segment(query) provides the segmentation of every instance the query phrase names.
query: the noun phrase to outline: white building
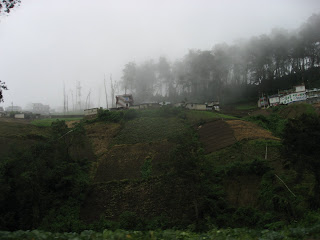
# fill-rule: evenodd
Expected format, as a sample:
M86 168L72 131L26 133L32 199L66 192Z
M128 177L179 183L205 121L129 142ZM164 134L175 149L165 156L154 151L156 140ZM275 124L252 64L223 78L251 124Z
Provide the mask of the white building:
M196 103L187 103L185 106L185 108L192 110L196 110L205 111L207 110L207 108L206 104Z
M7 108L6 106L6 111L9 112L21 112L22 110L23 109L19 106L8 106Z
M116 108L128 108L134 104L132 103L134 103L132 94L125 94L123 95L117 95L116 98Z
M273 95L268 97L270 107L271 106L276 106L280 104L280 99L279 95Z
M32 104L33 106L32 112L34 113L45 114L49 114L50 112L50 106L48 105L44 105L41 103L34 103Z
M305 86L306 85L299 85L294 87L295 92L305 92L306 91Z
M96 115L98 114L98 108L93 108L89 109L85 109L84 111L84 114L85 116Z
M21 114L16 114L15 113L14 118L19 119L24 119L25 118L25 114L23 113L19 113Z

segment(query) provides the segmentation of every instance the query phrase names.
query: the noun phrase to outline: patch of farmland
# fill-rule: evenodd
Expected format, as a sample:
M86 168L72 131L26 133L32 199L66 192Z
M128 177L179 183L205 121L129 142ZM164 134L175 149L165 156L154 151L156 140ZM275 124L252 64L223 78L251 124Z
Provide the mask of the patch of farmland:
M280 140L280 139L274 136L273 136L271 132L262 128L251 122L248 122L240 120L227 120L226 123L230 126L234 133L234 136L237 141L240 141L244 139L260 139L258 138L265 139Z
M253 123L240 120L218 120L212 122L206 123L198 128L198 132L200 137L200 141L204 144L206 153L210 153L226 147L231 145L238 141L245 139L265 139L280 140L279 138L275 137L268 131L258 126Z
M204 143L206 153L214 152L215 151L233 144L237 141L236 140L234 136L233 131L230 126L225 122L227 121L219 120L207 123L203 125L198 128L198 132L200 137L200 141Z

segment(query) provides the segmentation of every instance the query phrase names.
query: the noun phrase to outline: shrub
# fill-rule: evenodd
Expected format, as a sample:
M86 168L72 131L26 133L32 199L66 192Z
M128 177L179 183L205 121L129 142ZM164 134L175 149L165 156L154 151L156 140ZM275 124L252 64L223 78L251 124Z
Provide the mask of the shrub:
M143 179L147 179L151 176L152 172L152 159L151 157L147 157L144 162L142 166L141 167L141 175Z
M124 113L124 119L126 120L130 120L134 119L138 117L138 113L137 111L133 109L128 109L130 110L126 110Z
M121 121L123 119L124 115L123 111L112 111L100 109L98 111L98 120L103 121L109 122L113 122L117 123Z

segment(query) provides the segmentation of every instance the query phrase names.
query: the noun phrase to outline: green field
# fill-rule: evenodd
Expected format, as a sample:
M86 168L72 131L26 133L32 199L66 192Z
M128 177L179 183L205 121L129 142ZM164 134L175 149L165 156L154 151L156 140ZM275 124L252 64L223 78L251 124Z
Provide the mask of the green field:
M24 124L13 122L1 122L0 125L0 135L1 137L20 138L28 138L28 136L37 136L35 135L47 137L48 136L48 132L43 130L43 129L38 128L36 125Z
M40 119L32 121L31 124L37 126L43 127L47 127L51 126L52 122L56 121L57 120L61 120L62 122L62 120L67 122L68 121L75 121L83 119L84 118L48 118L46 119Z

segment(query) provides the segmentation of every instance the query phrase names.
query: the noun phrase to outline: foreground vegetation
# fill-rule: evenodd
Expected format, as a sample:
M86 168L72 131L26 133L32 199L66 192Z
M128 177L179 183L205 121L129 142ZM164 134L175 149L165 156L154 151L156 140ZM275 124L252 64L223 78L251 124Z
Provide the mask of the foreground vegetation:
M197 233L189 231L168 230L160 231L145 231L147 232L135 231L117 230L115 231L105 230L101 232L97 232L90 230L86 230L80 233L53 233L35 230L31 231L24 231L8 232L0 231L0 239L7 240L53 240L57 239L66 240L105 240L118 239L147 240L157 240L155 239L168 240L176 239L185 240L220 240L231 239L254 240L258 239L261 240L285 239L290 240L313 239L320 236L320 224L314 226L305 228L303 227L289 227L280 231L268 230L257 230L241 228L231 229L213 229L204 233Z

